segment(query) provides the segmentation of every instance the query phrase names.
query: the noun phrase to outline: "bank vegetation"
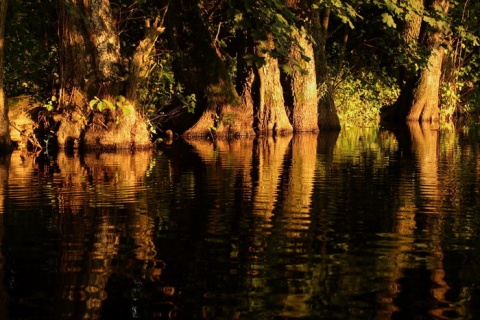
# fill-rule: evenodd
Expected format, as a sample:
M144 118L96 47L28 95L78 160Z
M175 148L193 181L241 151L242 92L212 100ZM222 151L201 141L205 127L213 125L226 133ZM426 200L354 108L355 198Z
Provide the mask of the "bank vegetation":
M479 59L478 22L480 3L468 0L176 0L145 1L140 0L0 0L0 68L3 72L0 78L0 144L3 151L16 147L38 150L53 148L79 148L104 150L150 148L156 143L177 137L217 139L339 130L344 126L364 126L381 123L442 122L460 118L475 119L478 109Z

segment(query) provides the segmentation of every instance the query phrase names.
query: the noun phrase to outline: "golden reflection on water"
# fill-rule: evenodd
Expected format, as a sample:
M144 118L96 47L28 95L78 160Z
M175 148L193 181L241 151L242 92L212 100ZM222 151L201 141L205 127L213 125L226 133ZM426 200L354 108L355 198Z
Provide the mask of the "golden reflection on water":
M425 124L413 123L408 124L413 143L412 147L417 157L419 172L419 196L422 202L421 209L418 214L443 214L439 209L439 205L442 201L438 175L439 173L438 167L439 161L438 157L439 153L439 133L438 124L424 123ZM427 259L431 273L431 279L434 285L431 290L432 295L439 306L448 305L446 294L450 288L444 279L446 275L443 264L443 250L441 244L443 226L444 220L440 217L439 219L426 219L427 223L419 228L424 228L431 238L429 249L430 255ZM430 311L433 316L441 318L446 311L451 309L448 307L438 307L431 310Z
M145 201L134 202L135 199L146 197L142 188L152 155L148 152L141 152L134 155L130 154L109 153L103 154L86 154L80 162L61 154L58 158L58 163L61 174L58 179L69 182L57 189L57 198L68 199L68 203L59 200L58 210L61 215L63 231L60 236L62 245L60 267L66 291L61 298L73 301L85 301L85 316L98 319L103 301L107 298L105 287L113 270L112 261L117 258L121 237L133 239L133 252L135 260L141 263L141 267L137 267L141 277L157 281L164 266L162 262L156 260L157 253L153 239L154 233L152 229L154 225L147 213ZM118 220L118 210L129 208L123 222ZM93 195L85 197L85 192ZM126 273L131 271L125 268ZM88 221L85 217L91 217Z
M11 163L0 161L0 212L13 207L20 209L47 203L52 224L47 227L57 232L56 281L60 284L54 299L57 315L66 318L81 314L86 318L100 318L102 307L108 298L108 284L114 276L129 279L138 286L122 294L135 296L147 284L152 285L172 314L183 297L185 288L196 291L188 298L194 300L204 317L231 318L267 314L283 318L367 316L374 319L387 319L400 315L409 307L401 304L409 288L409 274L422 270L428 279L422 279L428 295L423 302L429 316L440 318L448 314L466 314L466 300L454 304L449 297L453 292L445 262L445 233L454 232L456 237L471 241L478 231L471 225L468 230L455 207L467 197L462 191L459 180L462 175L478 175L478 170L462 169L460 158L480 163L471 147L442 149L441 132L428 125L410 124L405 140L388 132L353 130L332 134L307 134L226 141L188 141L191 153L181 152L179 156L138 152L134 154L91 154L68 156L62 153L50 165L14 152ZM165 279L168 269L166 257L181 265L180 279L169 283ZM0 309L7 299L7 288L0 287ZM156 246L167 238L168 252ZM188 165L181 163L185 156L192 157ZM1 273L5 265L5 258L0 256ZM2 238L6 231L2 220L0 231ZM21 215L10 212L16 220L20 221Z
M88 154L72 157L60 152L55 163L43 168L35 159L21 155L15 152L12 156L10 178L13 182L11 188L20 201L40 192L48 195L58 218L59 240L58 278L62 285L55 305L60 316L66 318L73 316L81 310L86 318L99 318L102 305L107 296L106 285L114 269L112 263L118 256L121 237L133 240L133 261L123 268L124 273L136 272L135 277L158 281L165 263L157 259L157 253L153 239L154 233L152 229L154 225L148 215L144 182L152 157L152 152L147 152L125 153ZM0 181L2 186L6 183L4 166L0 164ZM20 185L24 188L20 193L15 190ZM4 196L3 186L0 195Z
M0 319L7 319L8 313L8 295L7 291L5 287L4 275L5 265L5 258L3 252L3 248L2 244L4 236L4 211L5 195L7 191L9 175L9 166L10 160L6 156L0 155L0 279L3 279L0 282Z

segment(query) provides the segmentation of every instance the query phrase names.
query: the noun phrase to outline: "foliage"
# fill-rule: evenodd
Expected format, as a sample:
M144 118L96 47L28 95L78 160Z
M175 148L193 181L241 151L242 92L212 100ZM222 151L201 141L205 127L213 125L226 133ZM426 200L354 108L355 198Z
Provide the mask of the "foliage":
M102 112L107 109L109 109L112 111L116 111L121 110L124 116L128 116L134 113L134 108L132 104L128 101L127 101L125 97L120 95L120 96L115 97L115 101L113 102L107 99L102 99L95 97L89 102L89 106L91 110L96 110Z
M283 1L273 0L247 0L240 2L235 2L233 15L234 29L242 32L246 32L251 39L258 45L258 52L254 53L247 53L243 58L250 64L255 64L259 66L264 65L264 54L268 53L270 57L278 58L287 56L291 46L298 45L294 35L299 33L298 20L294 13L290 9L284 5ZM302 54L302 59L308 60L310 59ZM290 61L291 64L297 65L296 61ZM269 44L271 39L274 45Z
M334 16L340 20L342 24L347 25L349 28L354 29L355 20L362 19L362 17L357 9L365 1L361 0L314 0L312 3L312 9L318 9L327 8L331 10Z
M44 109L45 107L47 111L50 112L56 109L56 108L58 104L57 98L56 96L52 96L47 102L48 103L44 104Z
M164 52L154 58L155 62L149 77L145 83L138 91L138 100L149 123L152 133L156 134L158 128L162 127L162 124L172 119L181 115L185 112L190 113L194 112L196 105L196 98L195 94L190 94L186 93L184 87L180 83L176 81L172 69L172 64L173 56L166 52Z
M56 37L57 33L55 27L56 11L55 0L10 0L9 4L5 38L5 72L4 85L7 96L36 95L38 99L47 99L58 83L58 54Z
M397 99L400 89L395 83L395 79L389 76L385 70L378 70L377 72L367 71L363 71L355 75L348 72L346 68L342 70L345 73L343 79L338 85L335 90L335 102L337 106L338 115L343 126L368 126L375 125L379 121L380 107L391 104Z
M477 89L480 82L480 58L478 54L480 50L480 34L478 30L480 7L480 3L476 2L469 2L463 3L459 1L452 1L451 8L452 15L450 41L451 45L448 47L445 72L444 72L441 96L443 113L447 113L456 108L460 108L460 111L468 114L479 111L480 99L480 91Z

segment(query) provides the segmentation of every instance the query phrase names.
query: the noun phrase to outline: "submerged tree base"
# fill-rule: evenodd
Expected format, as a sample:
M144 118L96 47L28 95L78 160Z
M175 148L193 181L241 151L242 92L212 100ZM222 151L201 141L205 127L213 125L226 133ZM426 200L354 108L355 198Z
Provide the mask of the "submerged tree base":
M195 125L186 131L182 136L189 138L199 138L210 137L221 138L244 137L248 137L255 136L256 134L252 127L253 119L253 115L246 110L242 113L243 110L238 110L234 107L230 105L225 105L219 116L216 112L209 110L205 111Z
M83 113L79 108L72 110L49 111L38 103L32 100L29 95L12 99L9 115L10 121L10 133L12 140L19 149L32 149L37 150L54 146L64 149L108 150L127 149L145 149L153 147L147 125L146 120L135 111L125 116L120 110L114 111L107 109L102 112L94 111Z
M153 147L150 138L150 133L143 118L136 113L133 113L127 116L118 114L118 111L112 111L108 110L108 112L95 112L92 116L86 128L84 136L82 140L84 149L98 149L102 150L121 149L143 149Z

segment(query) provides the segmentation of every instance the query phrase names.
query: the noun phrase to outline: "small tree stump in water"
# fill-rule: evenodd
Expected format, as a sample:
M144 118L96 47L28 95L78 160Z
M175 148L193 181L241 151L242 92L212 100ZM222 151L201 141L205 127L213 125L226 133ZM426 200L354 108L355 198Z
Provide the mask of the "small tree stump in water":
M45 108L39 106L39 104L33 100L31 96L24 95L26 96L21 96L10 98L7 101L9 108L10 136L13 143L20 149L26 149L29 145L34 148L42 148L35 134L35 129L38 128L37 120L33 120L38 117L39 111Z

